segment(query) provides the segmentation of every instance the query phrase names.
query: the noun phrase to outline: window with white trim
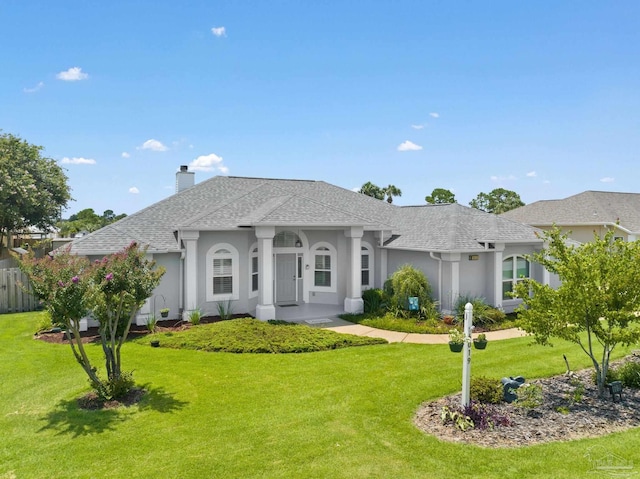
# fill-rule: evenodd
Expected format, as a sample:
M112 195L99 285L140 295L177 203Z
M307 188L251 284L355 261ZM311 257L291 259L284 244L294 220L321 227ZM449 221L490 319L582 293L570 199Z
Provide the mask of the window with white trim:
M337 278L336 273L336 251L334 247L328 243L321 242L315 245L311 250L311 256L313 263L313 283L311 289L317 291L321 291L336 292L336 282Z
M228 244L218 244L211 247L208 251L206 257L206 270L207 280L206 297L207 301L234 300L239 298L239 275L238 266L239 260L237 250L232 246Z
M503 260L502 267L502 296L503 300L514 299L508 294L513 291L516 284L521 281L530 277L530 262L521 256L513 256Z
M314 286L327 287L331 287L331 256L328 248L324 247L316 248L315 259L314 282Z
M259 277L258 272L259 268L258 247L251 248L249 268L250 267L249 275L250 279L250 287L249 289L250 293L250 297L258 296L257 295L259 288Z
M374 257L373 248L367 242L362 242L361 249L361 284L363 290L373 288L374 280Z

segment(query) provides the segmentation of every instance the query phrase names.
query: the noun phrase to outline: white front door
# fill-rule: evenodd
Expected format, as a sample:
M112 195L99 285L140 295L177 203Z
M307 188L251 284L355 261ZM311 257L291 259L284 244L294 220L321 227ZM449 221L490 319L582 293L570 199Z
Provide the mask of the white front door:
M276 254L276 303L296 302L297 298L297 275L296 266L297 262L295 253L289 254Z

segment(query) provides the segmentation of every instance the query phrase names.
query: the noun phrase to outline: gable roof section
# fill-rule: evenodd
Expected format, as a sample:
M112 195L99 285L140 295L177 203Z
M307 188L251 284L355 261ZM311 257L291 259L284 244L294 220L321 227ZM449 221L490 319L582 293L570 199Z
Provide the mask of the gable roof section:
M532 203L504 213L500 216L526 224L538 226L552 226L553 224L570 226L585 225L613 225L619 221L620 227L633 234L640 234L640 193L628 193L593 191L586 191L560 200L545 200Z

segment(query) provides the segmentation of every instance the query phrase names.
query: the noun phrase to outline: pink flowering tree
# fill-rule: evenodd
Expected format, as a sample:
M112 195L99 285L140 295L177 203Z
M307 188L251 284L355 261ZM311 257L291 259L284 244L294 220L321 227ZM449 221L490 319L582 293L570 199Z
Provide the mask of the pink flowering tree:
M144 303L152 294L164 273L164 268L155 268L155 262L146 258L146 248L140 249L135 242L122 251L94 263L91 269L92 286L88 296L93 316L100 324L99 328L102 347L105 357L105 365L110 388L119 387L129 379L123 374L121 360L121 348L128 335L133 320Z
M146 258L146 248L141 249L133 243L122 251L91 264L84 258L72 255L68 249L51 256L37 259L30 255L20 260L20 267L28 275L35 295L43 301L53 321L63 326L75 357L87 375L93 388L105 399L116 398L126 393L133 385L130 375L122 373L121 358L121 348L127 337L133 318L160 282L164 269L155 267L155 262ZM80 320L90 314L98 321L102 347L105 357L106 379L101 379L86 353L80 334Z
M17 257L20 262L20 268L28 275L33 292L38 299L44 302L52 320L63 327L75 358L89 377L92 385L100 382L95 369L92 365L86 353L80 334L80 320L88 314L89 308L86 300L89 286L88 272L90 267L88 259L69 254L69 248L55 255L36 259L32 252L22 258Z

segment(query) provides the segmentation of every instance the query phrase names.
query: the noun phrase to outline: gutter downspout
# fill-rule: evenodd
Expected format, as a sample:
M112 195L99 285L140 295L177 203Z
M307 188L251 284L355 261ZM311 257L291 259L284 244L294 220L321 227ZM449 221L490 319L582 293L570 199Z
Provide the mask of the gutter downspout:
M431 258L437 261L438 261L438 303L440 306L441 311L442 309L442 259L435 256L434 255L434 254L431 250L429 253Z

